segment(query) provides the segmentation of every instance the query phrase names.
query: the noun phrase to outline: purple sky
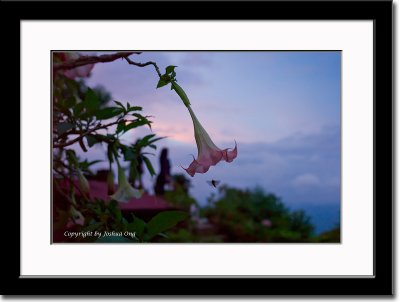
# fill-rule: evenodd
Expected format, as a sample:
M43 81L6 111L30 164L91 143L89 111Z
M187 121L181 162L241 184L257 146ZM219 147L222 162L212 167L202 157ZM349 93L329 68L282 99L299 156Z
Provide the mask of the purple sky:
M132 55L131 59L138 62L156 61L163 73L167 65L176 65L178 83L185 89L196 115L213 140L221 148L234 147L234 139L238 144L238 157L230 164L222 162L204 174L196 174L191 180L193 185L191 193L201 204L205 203L207 196L216 191L205 182L211 179L218 179L227 185L244 188L259 186L281 197L288 206L299 207L306 204L322 205L340 205L340 197L340 52L146 52L140 55ZM101 85L111 92L113 99L144 107L144 114L153 116L153 133L169 137L159 142L153 162L158 171L158 154L164 145L169 147L173 174L185 172L178 165L187 167L192 160L191 154L197 155L192 123L189 113L177 95L167 87L155 89L158 79L153 66L142 68L129 65L123 59L112 63L96 65L87 83L90 87ZM126 142L134 142L136 138L147 134L151 131L143 127L138 131L129 132L121 137ZM91 157L105 158L101 147L91 148ZM148 175L144 177L149 185L152 181ZM106 162L96 167L108 167Z

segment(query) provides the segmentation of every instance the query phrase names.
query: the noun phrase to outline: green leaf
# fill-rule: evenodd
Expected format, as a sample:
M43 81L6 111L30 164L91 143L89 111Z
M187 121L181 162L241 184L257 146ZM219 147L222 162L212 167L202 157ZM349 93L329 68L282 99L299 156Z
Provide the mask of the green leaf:
M124 112L125 111L121 108L115 107L110 107L106 108L99 110L95 113L96 119L101 120L109 119L118 115Z
M140 126L147 125L145 124L150 125L150 121L149 121L146 119L142 120L136 120L131 122L127 125L125 126L124 131L126 132L132 129L136 128Z
M135 232L136 237L141 238L142 238L146 227L146 223L142 220L133 215L133 221L127 225L127 231L131 232Z
M116 132L119 133L123 131L125 131L125 124L126 123L122 122L120 123L119 123L116 129Z
M190 102L186 94L182 88L174 81L172 82L171 83L171 88L174 89L185 105L186 107L190 106Z
M129 173L130 180L133 182L135 181L139 173L137 169L138 165L138 161L135 159L131 160L131 161Z
M186 212L180 211L167 211L159 213L155 216L148 222L147 227L147 233L145 236L146 241L151 239L159 233L166 231L176 225L183 220L187 219L188 215Z
M102 160L96 160L89 162L85 159L83 162L78 163L78 165L81 170L86 170L84 171L88 170L90 166L100 162L102 162Z
M78 103L73 107L73 112L75 116L79 116L83 110L84 108L84 103L82 102Z
M114 159L113 158L113 148L114 144L108 144L107 147L107 156L110 163L110 164L113 163Z
M151 175L152 176L156 175L155 171L150 160L147 157L143 156L142 157L143 159L149 172Z
M71 164L69 165L75 166L73 167L79 166L78 160L76 156L76 154L74 150L69 149L67 150L66 151L66 157L68 161Z
M169 83L165 81L160 79L158 82L158 83L156 88L160 88L168 84Z
M113 141L115 140L114 136L109 134L105 135L100 134L97 134L93 135L96 139L99 142L103 142L103 141L108 143L109 144Z
M90 147L91 147L97 143L99 143L99 142L94 135L89 135L91 134L87 135L86 136L87 142L89 146Z
M95 93L92 89L88 88L86 92L85 97L83 103L88 112L92 112L96 111L99 107L100 103L99 99Z
M58 135L61 135L70 130L74 128L75 125L71 123L65 122L58 124L57 127Z
M158 137L160 138L156 138L152 140L148 141L147 145L151 146L148 144L151 144L157 141L166 138L164 137Z
M156 135L157 134L151 134L146 136L140 141L147 142L148 141Z
M137 141L135 145L139 146L140 147L144 147L150 144L151 142L152 144L152 141L148 141L155 136L155 134L151 134L149 135L148 135L141 139ZM156 140L158 140L157 138Z
M136 158L136 154L135 154L134 150L131 149L133 148L127 148L124 153L124 157L125 161L130 161Z
M63 101L63 105L67 108L71 108L76 104L76 100L75 97L71 96L70 97L66 99Z
M143 155L150 155L155 156L155 154L153 153L148 152L144 152L140 154Z
M166 67L166 74L168 74L172 73L177 66L169 65L171 66Z
M111 213L114 217L116 221L120 221L122 218L122 213L119 207L117 201L113 200L109 203L109 206L108 206Z
M115 103L122 108L124 112L126 112L126 108L124 106L121 102L117 101L114 100Z
M138 113L132 113L132 116L134 116L138 118L139 119L145 119L147 118L142 115Z
M103 162L103 160L94 160L89 162L88 161L87 166L90 167L92 165L97 164L95 163Z
M136 111L141 111L143 108L139 106L132 106L128 108L127 112Z

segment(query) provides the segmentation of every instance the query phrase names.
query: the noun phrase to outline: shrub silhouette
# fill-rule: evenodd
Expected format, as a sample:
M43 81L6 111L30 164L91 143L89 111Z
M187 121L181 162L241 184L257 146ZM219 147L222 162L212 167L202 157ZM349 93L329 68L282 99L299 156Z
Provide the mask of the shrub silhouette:
M291 212L280 200L276 195L264 192L261 188L249 189L244 190L222 186L218 197L214 196L209 199L209 204L203 209L202 213L215 227L217 232L223 235L226 242L309 242L311 238L314 227L310 222L310 218L302 211Z

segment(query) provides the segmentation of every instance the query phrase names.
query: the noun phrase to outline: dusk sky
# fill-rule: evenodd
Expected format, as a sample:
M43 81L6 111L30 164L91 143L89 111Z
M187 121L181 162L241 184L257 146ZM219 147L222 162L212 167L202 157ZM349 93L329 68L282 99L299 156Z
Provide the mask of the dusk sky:
M305 205L329 205L338 209L340 202L340 114L341 52L145 52L140 55L131 55L131 59L137 62L155 61L163 73L167 65L177 65L176 71L178 83L184 88L191 102L194 112L217 146L222 149L234 147L234 139L238 145L238 157L231 163L221 162L204 174L197 174L191 179L193 186L190 193L202 204L206 204L206 198L215 190L205 182L216 178L226 185L243 188L252 188L259 186L279 196L285 204L295 208L301 208ZM112 63L96 64L87 83L90 87L102 84L112 95L113 99L133 105L143 106L144 114L153 116L153 134L169 137L160 141L153 162L158 171L158 155L164 145L169 147L172 173L186 173L180 166L187 167L193 159L191 155L198 156L193 133L193 125L188 111L174 91L167 86L155 90L158 78L153 66L141 68L130 65L125 61L119 60ZM133 143L137 138L150 133L149 128L141 127L122 136L123 141ZM93 157L105 158L101 147L97 145L91 149ZM339 223L339 212L335 209L334 220ZM145 178L147 184L152 183L148 174ZM108 167L106 162L96 167Z

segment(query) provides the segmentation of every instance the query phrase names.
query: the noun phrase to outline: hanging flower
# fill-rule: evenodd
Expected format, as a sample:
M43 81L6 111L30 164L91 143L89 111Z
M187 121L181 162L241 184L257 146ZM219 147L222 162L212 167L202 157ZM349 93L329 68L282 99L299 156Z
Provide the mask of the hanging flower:
M126 178L124 171L118 163L118 187L116 192L112 195L110 197L115 200L119 202L123 202L126 203L130 201L131 199L135 198L139 198L143 195L141 191L134 188L130 185Z
M79 187L82 193L87 196L90 195L90 188L88 180L86 178L83 173L79 168L77 171L78 175L79 185Z
M197 146L198 150L198 155L197 159L194 159L187 169L183 168L189 175L193 177L197 173L205 173L209 170L210 166L216 165L219 161L224 160L227 162L232 162L237 156L237 145L235 141L235 148L229 152L228 149L230 148L221 150L215 145L207 133L198 120L190 106L188 105L187 107L192 118L193 123L194 127L194 133Z

